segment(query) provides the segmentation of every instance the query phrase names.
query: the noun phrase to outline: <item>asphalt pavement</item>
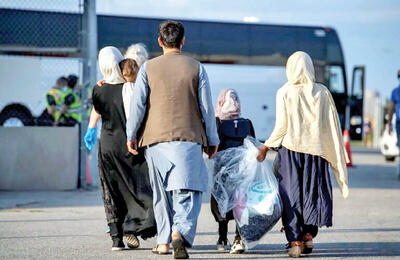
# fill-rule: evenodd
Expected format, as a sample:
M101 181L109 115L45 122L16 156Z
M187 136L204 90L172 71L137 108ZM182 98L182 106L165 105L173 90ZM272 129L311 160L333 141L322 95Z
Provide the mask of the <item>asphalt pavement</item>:
M162 256L155 255L150 252L155 243L155 239L143 240L139 249L111 252L111 241L106 231L105 215L99 190L86 191L76 190L61 192L0 192L0 259L172 259L172 255ZM350 194L348 199L342 199L338 188L334 187L334 224L332 228L322 228L315 240L315 251L306 258L321 259L400 259L400 182L396 174L396 162L385 162L383 156L378 151L364 148L353 148L354 167L349 169ZM194 247L188 251L191 259L271 259L288 258L284 246L286 242L284 234L279 232L280 222L263 238L258 246L241 255L232 255L216 250L217 225L212 216L208 201L209 195L205 195L203 205L198 224L198 230ZM229 237L232 243L234 235L234 224L230 222ZM274 154L269 154L270 160Z

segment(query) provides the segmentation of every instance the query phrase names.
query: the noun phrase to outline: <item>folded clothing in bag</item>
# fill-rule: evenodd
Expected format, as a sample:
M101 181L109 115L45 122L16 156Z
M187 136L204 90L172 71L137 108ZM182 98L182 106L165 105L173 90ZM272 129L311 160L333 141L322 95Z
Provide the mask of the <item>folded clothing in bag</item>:
M281 216L282 210L282 205L279 194L277 181L272 171L271 167L267 161L261 163L256 160L258 148L261 144L253 138L247 137L244 142L243 146L228 149L218 153L216 157L216 163L213 188L212 193L217 201L221 215L226 214L229 210L233 209L234 216L237 223L242 240L247 248L254 247L265 234L274 226Z
M266 205L270 205L272 207L272 211L267 214L261 212L257 209L248 204L239 204L233 209L233 213L236 221L238 225L239 232L242 239L247 248L251 248L258 244L259 240L269 231L270 231L280 218L282 211L280 200L276 200L276 195L274 201L269 201L270 204L263 204ZM260 209L265 212L261 205L259 205Z

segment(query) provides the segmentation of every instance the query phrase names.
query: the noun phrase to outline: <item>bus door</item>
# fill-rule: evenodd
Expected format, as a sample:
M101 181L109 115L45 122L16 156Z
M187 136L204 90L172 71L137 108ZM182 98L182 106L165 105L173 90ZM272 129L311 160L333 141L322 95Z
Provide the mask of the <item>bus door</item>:
M363 134L363 124L364 126L363 109L364 92L365 84L365 66L355 66L353 69L351 91L349 99L350 103L350 136L352 140L362 140Z

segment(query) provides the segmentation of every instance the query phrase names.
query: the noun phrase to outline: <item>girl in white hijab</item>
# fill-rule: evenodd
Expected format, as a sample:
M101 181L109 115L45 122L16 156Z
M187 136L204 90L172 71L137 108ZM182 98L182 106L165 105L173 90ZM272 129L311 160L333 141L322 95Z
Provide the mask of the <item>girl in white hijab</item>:
M110 46L100 50L98 59L100 70L104 79L104 84L94 87L92 96L93 108L87 132L84 139L85 144L90 151L95 142L97 120L102 117L102 129L99 143L98 164L99 174L107 220L112 241L112 250L122 250L125 246L122 239L124 234L130 248L139 248L139 241L137 237L148 238L156 235L156 228L152 203L152 190L151 190L147 164L142 153L136 156L131 156L126 147L126 134L125 130L126 118L123 100L124 79L121 73L119 65L123 58L119 50Z
M319 226L332 226L332 190L329 172L329 166L335 177L344 198L348 196L347 170L346 165L347 155L345 151L337 112L331 95L328 89L324 86L315 82L314 68L311 58L306 52L297 51L289 57L286 67L287 83L278 90L276 98L276 117L275 128L263 147L259 149L258 160L263 161L269 148L279 148L278 153L279 164L278 168L280 192L284 208L282 220L289 245L289 256L298 257L302 253L311 253L313 246L312 238L316 236Z

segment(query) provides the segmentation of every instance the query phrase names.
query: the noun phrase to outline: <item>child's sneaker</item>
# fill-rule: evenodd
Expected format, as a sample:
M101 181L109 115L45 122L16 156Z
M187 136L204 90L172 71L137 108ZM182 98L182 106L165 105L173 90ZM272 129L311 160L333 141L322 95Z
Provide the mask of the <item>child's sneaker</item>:
M288 255L291 257L296 258L300 257L301 254L303 250L303 243L300 241L294 241L289 245L291 246L288 252Z
M113 242L112 247L112 251L119 251L124 250L125 246L122 240L122 239L114 237L116 238L114 238L113 236L112 240Z
M312 251L314 247L313 242L313 238L311 234L308 233L304 235L302 240L304 244L304 245L302 253L304 254L308 254L312 253Z
M245 249L245 248L241 240L235 240L230 250L230 254L240 254L244 253Z
M217 242L217 250L220 251L224 251L229 250L229 241L227 240L220 240L220 238Z

